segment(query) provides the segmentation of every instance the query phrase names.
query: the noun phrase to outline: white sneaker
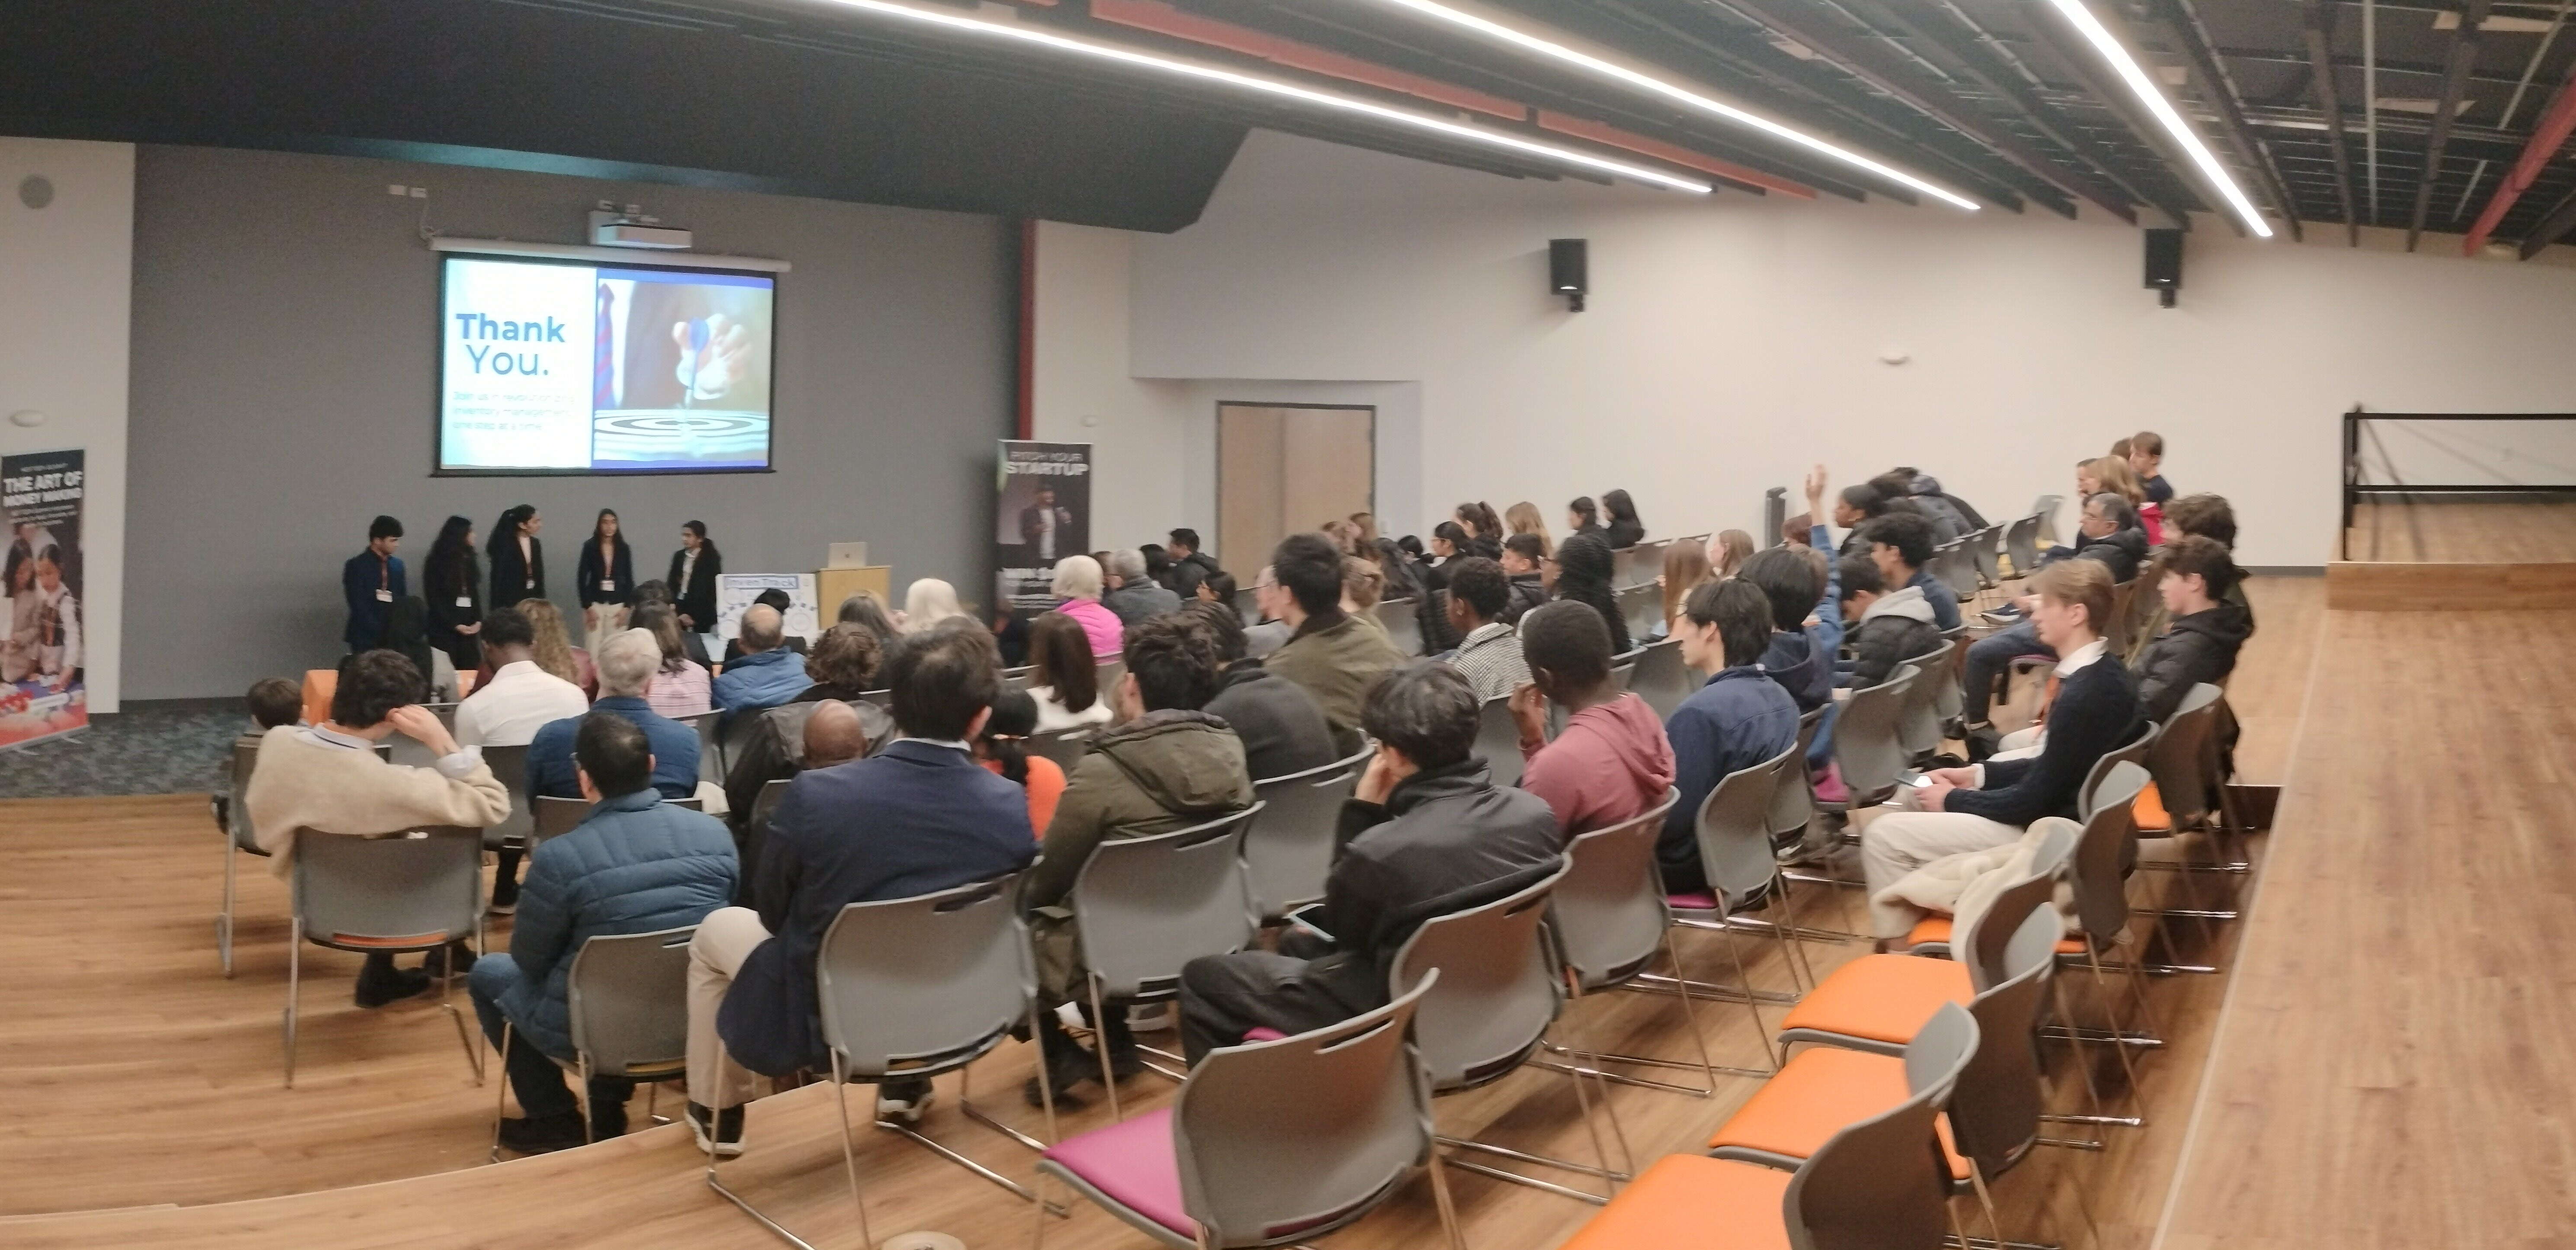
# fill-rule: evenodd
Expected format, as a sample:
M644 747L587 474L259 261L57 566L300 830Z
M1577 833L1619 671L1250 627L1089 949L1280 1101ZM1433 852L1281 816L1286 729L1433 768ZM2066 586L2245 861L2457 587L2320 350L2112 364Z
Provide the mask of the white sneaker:
M876 1112L878 1120L907 1125L920 1124L935 1099L935 1091L925 1083L917 1091L889 1096L884 1086L880 1086Z
M684 1116L691 1129L699 1153L724 1157L736 1157L744 1153L740 1138L743 1110L737 1106L718 1113L695 1103L689 1103ZM717 1121L720 1115L726 1131L719 1139L711 1140L711 1122Z

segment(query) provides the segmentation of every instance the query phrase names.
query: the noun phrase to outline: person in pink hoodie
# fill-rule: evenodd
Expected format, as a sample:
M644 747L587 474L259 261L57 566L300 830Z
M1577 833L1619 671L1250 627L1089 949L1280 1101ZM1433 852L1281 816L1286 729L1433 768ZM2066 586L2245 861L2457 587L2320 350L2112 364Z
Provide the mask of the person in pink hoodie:
M1521 786L1547 801L1567 837L1596 830L1639 817L1664 802L1675 778L1675 758L1658 716L1641 697L1615 688L1610 679L1611 641L1600 614L1581 604L1561 601L1534 609L1523 617L1518 632L1533 682L1517 688L1510 701L1525 764ZM1546 704L1551 701L1567 710L1566 726L1552 742L1545 738Z
M1114 659L1123 655L1123 626L1116 613L1101 602L1105 576L1098 561L1087 554L1062 557L1054 567L1051 591L1064 600L1054 609L1082 625L1089 638L1094 659Z

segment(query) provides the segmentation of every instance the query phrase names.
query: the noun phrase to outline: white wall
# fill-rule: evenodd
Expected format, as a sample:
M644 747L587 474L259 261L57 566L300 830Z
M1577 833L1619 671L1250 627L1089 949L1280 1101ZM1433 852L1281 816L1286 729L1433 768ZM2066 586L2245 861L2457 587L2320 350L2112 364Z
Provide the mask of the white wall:
M1170 527L1191 523L1179 505L1185 473L1186 396L1177 384L1130 376L1128 281L1135 235L1116 230L1041 221L1033 246L1035 340L1032 364L1032 436L1040 440L1093 443L1092 540L1101 549L1162 542Z
M44 413L46 421L33 429L0 422L0 453L85 448L86 488L81 534L87 691L91 712L115 712L120 703L132 249L135 156L132 145L0 137L0 417L23 410ZM31 210L19 198L22 181L38 174L52 183L54 196L47 208Z
M1411 383L1419 402L1417 512L1380 507L1396 530L1425 527L1457 499L1539 500L1553 518L1568 497L1629 487L1652 531L1670 534L1754 523L1764 487L1794 484L1818 460L1843 484L1902 462L1922 466L1992 516L2025 507L2037 493L2071 491L2071 464L2141 427L2167 436L2169 477L2179 490L2222 492L2238 505L2248 564L2317 565L2327 560L2336 524L2340 413L2355 403L2393 411L2562 411L2576 406L2576 357L2562 343L2576 305L2576 273L2560 266L2462 260L2436 238L2420 256L2341 248L2339 230L2316 230L2309 244L2241 242L2212 220L2190 233L2181 307L2165 311L2142 286L2139 235L2114 221L1723 194L1702 199L1636 188L1507 179L1254 131L1199 224L1172 235L1114 236L1133 256L1123 283L1102 246L1093 278L1129 304L1128 375L1144 378ZM1132 417L1162 452L1178 419L1193 459L1174 475L1163 459L1121 483L1121 515L1205 515L1209 410ZM1575 315L1544 290L1548 238L1591 239L1591 308ZM1122 447L1130 407L1108 406L1090 438ZM1091 325L1090 368L1111 372L1115 331ZM1056 326L1040 319L1041 358Z

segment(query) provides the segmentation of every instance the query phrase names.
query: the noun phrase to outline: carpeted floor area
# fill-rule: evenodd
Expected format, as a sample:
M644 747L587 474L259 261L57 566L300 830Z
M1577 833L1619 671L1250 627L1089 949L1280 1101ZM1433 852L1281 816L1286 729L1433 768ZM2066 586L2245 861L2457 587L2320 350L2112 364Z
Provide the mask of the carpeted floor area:
M207 699L128 701L121 712L93 717L90 728L69 737L0 752L0 798L138 795L228 790L228 744L251 725L238 698Z

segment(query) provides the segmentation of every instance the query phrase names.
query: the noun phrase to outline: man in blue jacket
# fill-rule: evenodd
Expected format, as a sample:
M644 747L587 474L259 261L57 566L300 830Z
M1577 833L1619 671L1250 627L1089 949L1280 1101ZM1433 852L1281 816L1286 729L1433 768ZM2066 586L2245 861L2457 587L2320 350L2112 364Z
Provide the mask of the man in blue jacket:
M744 653L726 661L711 685L712 702L731 720L736 713L773 707L787 703L813 684L805 667L804 655L784 648L783 620L777 609L757 603L745 611L740 623L738 641Z
M657 641L648 629L626 629L608 637L594 656L600 696L591 706L591 712L611 712L633 722L646 736L654 762L650 784L666 799L684 799L694 795L699 782L701 743L696 729L652 711L645 694L663 659ZM586 716L559 719L544 725L530 741L526 755L526 785L533 796L581 797L576 776L575 739Z
M343 590L348 613L343 639L352 654L381 647L393 604L407 594L404 563L394 555L405 530L397 518L380 514L370 524L367 548L343 563Z
M1727 775L1770 760L1796 743L1801 718L1797 704L1758 662L1773 638L1772 601L1745 578L1701 584L1687 597L1675 626L1686 665L1711 675L1705 685L1674 711L1665 728L1674 753L1677 800L1668 814L1656 849L1665 889L1678 893L1709 889L1697 841L1697 819L1701 805Z
M469 975L469 992L487 1035L500 1046L506 1022L511 1028L503 1063L525 1117L501 1122L500 1144L523 1154L584 1144L582 1115L556 1061L574 1059L568 1004L570 969L583 943L593 936L651 932L694 925L730 899L737 874L736 852L726 826L713 817L665 804L649 782L654 759L643 730L615 713L582 717L575 744L580 795L596 805L578 827L537 847L530 864L508 952L478 959ZM589 1082L590 1127L601 1139L623 1133L632 1080L597 1076Z

